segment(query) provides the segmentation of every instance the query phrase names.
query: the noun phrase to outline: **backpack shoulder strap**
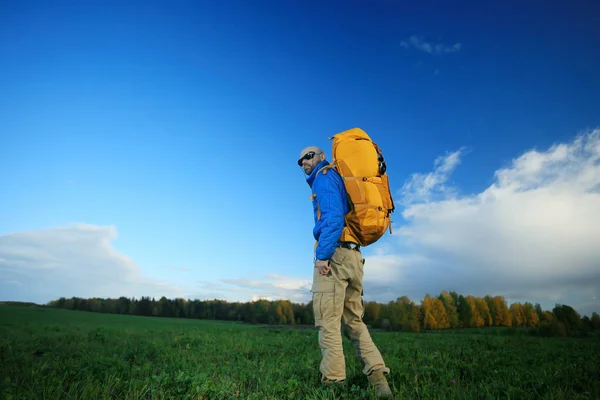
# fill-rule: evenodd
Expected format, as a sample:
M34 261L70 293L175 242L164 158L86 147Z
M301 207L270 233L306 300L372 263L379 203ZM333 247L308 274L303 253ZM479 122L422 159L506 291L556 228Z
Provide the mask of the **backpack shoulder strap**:
M329 169L331 169L335 168L335 166L334 164L330 164L326 166L317 171L317 175L322 172L325 175Z
M324 176L325 174L326 176L327 171L336 167L335 166L334 164L330 164L318 170L315 176L315 180L318 175L318 174L322 172ZM320 220L321 214L320 207L317 201L317 220ZM311 202L316 196L316 194L312 194L310 198Z

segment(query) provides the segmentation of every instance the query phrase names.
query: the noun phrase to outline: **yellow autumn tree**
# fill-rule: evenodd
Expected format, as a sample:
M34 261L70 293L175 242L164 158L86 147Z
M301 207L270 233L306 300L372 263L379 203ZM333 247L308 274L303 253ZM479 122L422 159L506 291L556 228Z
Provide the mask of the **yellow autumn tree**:
M283 312L286 317L288 324L292 325L296 324L292 302L289 300L283 300L282 303Z
M512 316L512 320L513 326L517 326L520 327L524 326L525 320L525 316L524 314L522 305L519 303L515 302L511 304L510 308L510 312Z
M471 327L483 327L484 325L484 320L478 308L477 302L474 296L470 295L466 297L466 299L469 303L471 307L472 311Z
M552 322L556 319L554 314L552 312L548 311L543 311L541 321L544 322Z
M498 326L503 326L508 327L512 325L512 319L506 302L503 296L494 296L493 299L494 308L496 324Z
M492 326L492 318L487 302L482 298L475 298L475 303L476 303L479 314L483 321L483 325L487 327Z
M279 324L285 324L287 323L287 319L283 311L281 304L278 304L276 308L276 312L277 320Z
M431 298L432 306L432 311L436 324L436 329L446 329L450 327L447 315L443 302L438 298Z
M432 329L437 329L437 324L433 310L433 302L431 296L427 293L424 299L421 304L421 311L423 318L423 325L425 330Z
M537 311L536 311L534 306L529 302L525 302L522 307L524 316L525 324L526 327L535 327L539 326L539 317Z
M448 321L450 328L455 328L459 326L459 315L455 298L451 294L446 291L442 291L438 297L442 301L444 308L446 311L446 317ZM458 298L458 295L455 297Z
M485 295L487 296L484 296L484 300L486 303L488 307L489 313L492 320L490 326L498 326L497 319L496 321L497 316L495 310L493 299L494 298L489 295Z

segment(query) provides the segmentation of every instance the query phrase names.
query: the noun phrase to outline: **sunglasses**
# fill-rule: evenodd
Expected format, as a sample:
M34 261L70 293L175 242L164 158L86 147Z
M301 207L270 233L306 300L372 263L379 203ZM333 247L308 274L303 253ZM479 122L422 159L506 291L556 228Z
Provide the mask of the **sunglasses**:
M304 160L309 160L313 159L316 154L320 154L313 151L309 151L311 152L306 153L303 157L298 160L298 166L302 166L303 159Z

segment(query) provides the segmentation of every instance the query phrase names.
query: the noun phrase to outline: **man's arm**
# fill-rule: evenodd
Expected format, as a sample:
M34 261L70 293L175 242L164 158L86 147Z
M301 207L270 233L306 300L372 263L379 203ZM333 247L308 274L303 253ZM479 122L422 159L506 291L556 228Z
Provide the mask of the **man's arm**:
M316 185L315 190L321 214L321 230L316 251L316 258L319 260L329 260L333 255L345 224L343 207L339 189L333 176L333 172L330 172L315 180Z

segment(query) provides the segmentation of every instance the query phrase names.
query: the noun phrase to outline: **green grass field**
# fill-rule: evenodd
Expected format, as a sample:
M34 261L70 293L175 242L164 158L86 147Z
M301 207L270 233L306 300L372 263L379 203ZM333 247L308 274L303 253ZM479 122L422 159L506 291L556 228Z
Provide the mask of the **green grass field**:
M318 366L320 359L316 330L250 325L228 322L115 315L35 307L0 306L0 398L9 399L374 399L348 341L344 342L347 360L348 384L342 388L322 388L319 384ZM521 335L506 336L496 329L472 334L463 332L417 334L373 332L373 336L391 370L389 381L397 399L600 399L600 341L597 336L583 339L565 338L538 338Z

